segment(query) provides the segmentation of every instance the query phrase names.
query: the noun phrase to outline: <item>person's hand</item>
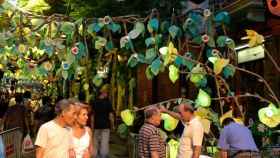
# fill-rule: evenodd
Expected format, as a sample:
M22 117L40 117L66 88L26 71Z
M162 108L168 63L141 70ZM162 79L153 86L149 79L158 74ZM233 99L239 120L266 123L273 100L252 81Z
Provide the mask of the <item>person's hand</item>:
M83 158L91 158L90 152L87 150L84 152Z
M74 149L70 149L69 152L69 158L76 158L76 155Z
M165 109L167 108L161 105L159 107L160 112L165 113L169 110Z

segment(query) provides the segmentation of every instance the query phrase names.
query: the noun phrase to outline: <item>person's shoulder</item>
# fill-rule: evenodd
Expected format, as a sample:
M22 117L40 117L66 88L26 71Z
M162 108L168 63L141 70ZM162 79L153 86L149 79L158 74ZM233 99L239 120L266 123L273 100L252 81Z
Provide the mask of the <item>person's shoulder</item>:
M46 129L53 128L55 125L54 121L52 120L50 121L49 121L43 124L40 128L45 128Z
M158 129L154 126L150 124L145 123L141 128L141 131L148 134L154 134L158 132Z

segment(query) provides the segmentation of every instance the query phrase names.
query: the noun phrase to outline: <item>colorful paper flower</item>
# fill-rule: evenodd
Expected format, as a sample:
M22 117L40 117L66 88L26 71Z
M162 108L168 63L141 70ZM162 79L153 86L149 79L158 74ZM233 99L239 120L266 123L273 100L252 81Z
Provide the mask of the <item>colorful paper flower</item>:
M202 36L202 40L204 43L208 43L209 39L210 39L208 35L206 34Z
M249 42L248 43L249 47L252 47L262 44L264 40L264 37L256 32L257 31L251 30L246 30L247 36L240 38L243 40L247 40L248 38Z
M75 47L72 47L71 50L72 54L77 55L79 53L79 49L76 45Z

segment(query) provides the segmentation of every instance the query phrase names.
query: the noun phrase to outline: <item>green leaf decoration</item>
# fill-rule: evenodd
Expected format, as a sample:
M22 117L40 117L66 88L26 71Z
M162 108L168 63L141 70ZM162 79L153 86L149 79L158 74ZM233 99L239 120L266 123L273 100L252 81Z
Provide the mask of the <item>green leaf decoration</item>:
M193 27L194 26L194 22L193 19L189 18L187 18L184 23L183 26L183 30L186 31L188 31L186 30L190 27Z
M95 42L95 48L98 50L104 47L105 47L106 43L107 43L107 39L106 39L102 37L97 37L97 40Z
M121 38L120 41L120 47L122 48L126 47L126 46L129 42L130 41L129 36L125 36Z
M64 80L67 80L68 78L68 71L62 71L62 76Z
M201 89L200 88L199 93L195 102L196 102L196 107L205 107L203 108L208 107L211 105L211 99L210 95Z
M145 73L148 80L152 80L154 76L151 70L151 68L149 65L146 69Z
M134 68L138 63L137 54L135 55L131 55L129 59L128 58L128 63L127 63L129 67Z
M264 124L269 127L272 128L273 128L279 125L280 123L280 109L276 107L273 103L270 103L268 106L268 107L263 108L258 111L259 120Z
M138 31L136 32L139 32L139 34L143 33L144 35L145 31L145 25L143 23L139 22L138 21L135 25L134 29Z
M43 13L43 11L50 9L50 8L49 4L44 1L46 0L38 0L34 1L27 1L27 4L21 9L33 12L42 13Z
M103 81L103 80L99 75L95 75L92 81L92 82L96 87L100 87L102 85Z
M178 26L174 25L172 25L169 29L169 33L174 40L177 35L178 37L178 35L180 28Z
M227 47L233 50L235 49L235 44L234 40L230 39L232 38L228 38L227 37L226 42Z
M157 53L155 49L156 48L149 48L151 49L147 49L146 52L145 58L149 63L153 61L157 55Z
M146 38L145 43L147 47L149 47L155 44L156 42L155 38L153 37L148 37L150 38Z
M110 41L106 43L105 49L108 51L109 51L113 50L114 46L113 41L110 40Z
M184 59L182 57L178 56L175 58L174 64L178 67L181 67L179 66L183 65L183 61Z
M176 129L177 126L179 122L180 121L176 119L168 114L164 113L162 113L161 116L162 120L164 120L164 129L170 132L171 132Z
M154 18L152 19L148 22L148 30L150 33L155 32L157 32L159 28L159 23L158 19Z
M131 31L128 33L129 38L131 39L135 39L142 33L135 29Z
M98 33L100 30L101 32L101 30L104 26L104 24L100 22L101 23L94 23L89 25L87 29L87 31L89 34Z
M26 65L25 61L23 59L19 59L18 61L17 59L17 64L20 69L25 67Z
M210 57L208 60L214 64L214 73L217 75L221 73L223 71L224 67L228 65L229 63L229 59L225 59L216 57Z
M151 71L156 77L158 75L162 64L162 60L161 62L160 58L158 58L152 62L151 67Z
M203 41L202 42L202 37L200 35L195 37L192 39L192 43L193 42L196 44L201 45Z
M226 45L226 41L228 37L226 36L219 36L217 39L217 43L218 47L225 47Z
M178 80L179 76L179 70L176 66L172 65L170 65L169 68L169 77L172 82L173 83L174 83Z
M45 20L41 19L31 19L30 21L33 27L37 27L42 25L43 23L44 25Z
M162 41L162 34L157 34L155 37L155 43L157 46L161 45Z
M216 47L215 41L213 37L209 36L209 41L207 43L208 46L213 48Z
M134 121L135 117L132 111L128 109L121 111L121 117L123 122L128 126L132 126Z
M229 25L230 23L230 17L228 12L223 11L221 12L220 12L217 14L216 15L214 19L215 19L215 22L222 24L224 24Z
M63 22L61 26L61 31L68 35L69 35L73 32L75 31L75 25L73 23L69 22Z
M128 137L129 133L129 129L127 125L124 123L123 123L119 125L117 131L118 135L119 133L120 138L124 139Z
M67 63L71 65L75 60L75 55L71 54L73 53L68 52L66 56L66 59Z
M161 24L160 29L162 33L167 33L170 26L169 22L167 21L163 21Z
M200 66L200 64L197 64L191 71L192 75L191 73L190 81L197 85L204 77L206 73L203 67Z
M110 23L107 27L114 33L118 33L116 32L121 33L121 26L119 24L115 23ZM97 27L100 28L100 29L95 30L96 33L96 31L99 32L101 28L102 29L102 27L100 26Z
M235 73L235 68L233 66L229 65L225 66L227 67L224 67L223 71L223 75L226 79L230 77L233 77Z

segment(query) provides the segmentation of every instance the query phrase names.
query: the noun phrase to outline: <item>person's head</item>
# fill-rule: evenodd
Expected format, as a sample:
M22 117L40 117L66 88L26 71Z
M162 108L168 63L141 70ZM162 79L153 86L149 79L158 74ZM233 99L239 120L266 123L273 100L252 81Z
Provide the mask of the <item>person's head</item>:
M88 119L88 115L90 111L90 107L86 104L80 103L76 103L77 107L77 116L75 121L76 125L81 126L79 127L83 127L86 126Z
M233 122L235 122L234 119L229 117L230 118L225 118L222 123L222 127L224 127L228 125Z
M156 126L159 126L161 122L161 115L160 110L155 106L154 106L147 108L144 112L145 120L150 123L151 123Z
M71 100L63 99L58 102L57 103L55 107L55 113L56 113L58 118L59 118L64 122L66 126L72 126L74 123L76 116L76 111L77 113L76 106Z
M109 92L108 94L109 89L109 85L107 84L106 84L102 86L100 90L99 99L105 99L109 97Z
M178 107L178 111L181 116L182 117L184 121L189 122L192 118L194 115L194 109L191 105L187 103L182 103L184 104L180 104Z

